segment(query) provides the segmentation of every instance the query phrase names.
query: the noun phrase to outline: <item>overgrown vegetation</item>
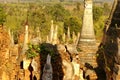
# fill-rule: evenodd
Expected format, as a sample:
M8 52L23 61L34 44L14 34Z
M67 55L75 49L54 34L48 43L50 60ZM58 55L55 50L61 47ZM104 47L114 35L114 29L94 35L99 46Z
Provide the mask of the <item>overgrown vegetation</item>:
M56 50L55 46L54 46L50 44L45 43L41 44L37 44L37 45L29 43L28 46L28 51L27 49L26 54L27 58L33 58L40 55L40 54L45 55L44 57L46 57L47 54L49 54L53 57L55 55L56 51L55 48Z
M27 58L32 58L38 56L40 52L40 48L39 45L28 44L28 49L26 53Z

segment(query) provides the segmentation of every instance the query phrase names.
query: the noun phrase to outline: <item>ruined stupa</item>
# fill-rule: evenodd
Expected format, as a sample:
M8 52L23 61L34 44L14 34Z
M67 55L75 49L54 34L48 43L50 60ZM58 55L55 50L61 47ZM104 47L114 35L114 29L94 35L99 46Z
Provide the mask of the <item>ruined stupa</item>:
M84 0L84 10L83 23L81 32L79 41L78 46L83 46L85 44L95 44L95 35L93 25L93 12L92 7L93 3L92 5L92 0Z
M93 71L88 69L88 65L90 65L92 68L97 67L96 56L97 47L96 42L94 30L93 23L93 9L92 11L93 7L92 7L93 5L93 0L84 0L84 12L83 19L83 23L79 39L77 47L80 49L79 55L80 54L79 56L81 64L83 65L83 69L85 68L89 70L86 70L87 75L89 75L90 80L96 80L97 77L95 77L96 75L97 74Z

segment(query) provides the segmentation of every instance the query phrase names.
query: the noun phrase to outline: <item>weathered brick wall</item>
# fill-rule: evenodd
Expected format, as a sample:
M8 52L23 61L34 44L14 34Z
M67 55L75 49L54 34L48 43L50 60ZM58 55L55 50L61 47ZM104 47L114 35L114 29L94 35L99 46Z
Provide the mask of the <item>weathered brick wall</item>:
M81 66L82 67L84 71L86 76L89 76L90 80L97 79L97 75L95 69L97 66L96 55L97 49L97 45L95 45L91 46L93 45L89 46L91 45L86 46L88 45L84 45L80 47L81 51L79 54L79 56L80 60L79 58Z
M2 28L0 28L0 79L3 80L2 78L4 78L4 80L5 80L9 80L8 76L9 78L9 71L7 67L10 67L8 66L9 58L9 54L10 42L10 38L8 33ZM5 78L6 78L7 79L5 79Z

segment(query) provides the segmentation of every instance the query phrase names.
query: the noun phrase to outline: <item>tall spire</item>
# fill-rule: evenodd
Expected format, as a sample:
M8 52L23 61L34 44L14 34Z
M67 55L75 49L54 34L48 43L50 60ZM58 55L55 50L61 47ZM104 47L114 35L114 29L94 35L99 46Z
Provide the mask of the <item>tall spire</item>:
M57 39L58 31L58 25L56 25L54 31L53 40L53 44L57 44L58 42L58 37Z
M54 31L54 27L53 20L51 20L51 25L50 36L50 41L52 44L53 37L54 33L53 35Z
M82 59L80 60L83 65L84 65L85 67L86 63L92 65L90 66L96 67L97 66L96 59L96 54L97 48L95 36L93 24L93 14L92 7L93 1L91 0L84 0L84 8L85 6L84 10L83 23L82 28L79 39L77 47L81 50L80 53L85 55L79 57Z
M26 20L25 26L25 30L24 37L24 41L23 46L22 53L26 53L25 52L28 48L28 22Z
M68 44L71 38L70 33L70 28L68 26L67 35L67 42Z
M90 44L93 43L91 44L95 43L95 37L93 25L93 17L92 4L92 0L84 0L84 7L85 9L84 10L83 23L80 37L78 47L80 43L81 44L83 44L86 43L84 44L88 43Z

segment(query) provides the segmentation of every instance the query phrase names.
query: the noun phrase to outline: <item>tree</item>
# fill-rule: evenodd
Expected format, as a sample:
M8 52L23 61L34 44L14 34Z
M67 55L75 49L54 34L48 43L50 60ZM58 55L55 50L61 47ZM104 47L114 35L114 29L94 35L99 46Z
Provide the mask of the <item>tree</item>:
M107 15L110 13L110 9L111 7L107 4L109 3L105 3L103 4L104 8L104 14Z
M94 6L93 9L93 19L94 21L98 21L99 19L103 14L103 8L102 7Z
M59 0L60 2L64 2L64 0Z
M71 16L73 17L69 17L69 18L65 20L64 25L64 29L66 34L67 32L68 27L70 27L70 28L71 36L73 31L77 34L79 32L80 32L81 27L82 23L80 19L77 17Z
M70 15L69 11L68 11L60 4L56 4L51 8L50 12L52 16L54 21L64 21L65 18Z
M0 25L4 25L3 24L6 20L6 15L4 9L2 5L0 5Z
M77 11L80 11L80 7L81 3L79 2L78 1L76 7Z
M46 6L42 6L38 4L39 5L32 5L32 4L28 7L31 9L28 9L28 21L30 26L33 31L34 31L39 27L42 37L46 38L44 36L49 34L49 31L51 22L49 22L53 19L51 19L51 15L49 15L46 9ZM36 32L34 32L34 35L36 35Z

